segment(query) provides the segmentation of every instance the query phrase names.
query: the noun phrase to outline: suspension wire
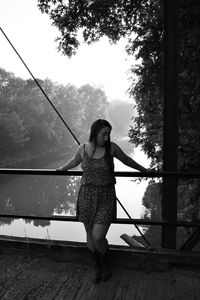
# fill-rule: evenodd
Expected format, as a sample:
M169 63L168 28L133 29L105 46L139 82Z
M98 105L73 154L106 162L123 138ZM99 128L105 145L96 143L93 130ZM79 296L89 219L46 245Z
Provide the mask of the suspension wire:
M38 81L34 76L18 52L9 39L1 27L0 28L0 29L4 36L7 40L19 58L28 71L31 76L37 85L48 101L53 108L56 112L60 118L61 120L67 128L78 144L79 146L80 144L80 143L72 131L63 118L54 105L51 101L46 93L41 86Z
M75 135L65 121L54 105L51 101L48 96L39 83L30 70L18 52L9 39L1 27L0 28L0 29L4 36L15 52L20 59L23 64L26 68L33 79L39 88L50 104L59 117L67 128L73 137L76 141L79 146L80 144L80 143L78 139L77 139ZM151 247L150 243L148 241L143 234L137 225L138 224L133 223L136 228L148 246ZM116 196L116 199L125 212L129 218L129 219L133 220L118 198Z

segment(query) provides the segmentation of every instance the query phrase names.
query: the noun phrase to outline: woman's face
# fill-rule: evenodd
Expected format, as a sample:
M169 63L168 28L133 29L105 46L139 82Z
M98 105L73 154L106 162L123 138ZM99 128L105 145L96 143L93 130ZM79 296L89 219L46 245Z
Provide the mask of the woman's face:
M104 129L103 127L97 135L97 145L100 146L104 146L105 142L107 142L108 141L110 136L111 130L109 127L104 127Z

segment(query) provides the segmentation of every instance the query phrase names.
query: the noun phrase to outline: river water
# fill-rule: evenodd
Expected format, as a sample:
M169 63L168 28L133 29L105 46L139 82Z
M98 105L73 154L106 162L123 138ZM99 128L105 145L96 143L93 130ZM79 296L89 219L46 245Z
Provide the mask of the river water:
M44 215L75 215L76 199L80 178L76 177L67 179L63 176L30 176L21 176L15 177L8 182L1 184L0 209L1 213L10 213ZM21 219L2 219L0 225L0 235L17 236L21 237L40 238L50 240L61 240L85 242L86 239L83 224L78 222L46 221L29 221ZM117 177L116 190L117 197L129 213L132 218L141 218L144 212L144 208L142 205L142 198L148 183L144 179L140 183L132 181L135 178L121 178ZM130 235L139 234L133 225L112 224L107 235L108 240L110 244L125 245L125 243L119 236L124 233ZM131 156L138 162L148 168L148 161L143 153L137 148ZM115 159L115 171L132 171L134 170L124 165L119 161ZM46 168L56 168L63 164L67 161L63 159L44 167ZM128 218L122 209L117 203L117 217Z

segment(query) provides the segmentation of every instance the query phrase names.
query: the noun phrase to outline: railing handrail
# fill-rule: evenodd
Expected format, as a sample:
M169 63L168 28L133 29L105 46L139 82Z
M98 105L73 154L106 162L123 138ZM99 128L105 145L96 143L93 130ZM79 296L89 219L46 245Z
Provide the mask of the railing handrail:
M117 218L116 220L111 223L116 224L137 224L141 226L158 225L156 226L163 225L170 225L178 227L199 227L200 225L200 221L192 222L182 221L178 221L156 220L137 219L121 218ZM0 213L0 218L7 218L26 219L54 221L78 222L78 218L75 216L62 215L62 216L58 215L46 216L31 215L17 214L4 214Z
M135 172L129 171L115 171L115 176L118 177L138 177L153 178L168 177L189 178L200 178L200 172L157 172L153 171L143 172L133 171ZM70 171L63 171L52 169L30 169L0 168L0 174L4 174L4 175L8 174L15 175L49 175L70 176L82 176L82 171L74 171L76 170Z
M52 169L22 169L4 168L0 168L0 174L9 175L43 175L76 176L82 176L82 171L63 171ZM115 174L116 177L143 177L148 178L156 177L158 178L167 176L171 177L190 178L200 178L200 172L167 172L150 172L152 171L144 172L118 171L116 171ZM154 220L138 219L118 218L112 223L119 224L137 224L142 226L149 225L170 225L178 227L200 227L200 222L180 221L173 221L173 222L166 220ZM56 215L48 216L24 215L20 214L4 214L0 213L0 218L12 218L35 219L39 220L60 221L65 221L78 222L77 216L60 216Z

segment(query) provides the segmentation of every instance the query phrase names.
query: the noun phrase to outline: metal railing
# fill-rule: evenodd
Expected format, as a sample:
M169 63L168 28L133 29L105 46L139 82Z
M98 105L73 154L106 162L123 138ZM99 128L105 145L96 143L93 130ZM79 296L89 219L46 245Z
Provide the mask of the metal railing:
M118 218L112 223L119 224L136 224L142 226L155 226L157 225L162 226L169 225L177 227L193 227L200 228L200 221L195 222L181 221L156 220L135 219L131 218L132 219L122 218ZM43 175L54 176L82 176L82 171L66 171L68 172L53 170L55 169L18 169L0 168L0 174L7 175L38 175L45 176ZM114 173L116 177L151 178L161 178L165 177L178 178L200 178L200 173L195 172L193 173L188 173L184 172L180 173L176 172L147 172L149 173L141 172L122 172L118 171ZM79 222L78 221L77 217L71 216L38 216L34 215L14 214L6 214L0 213L0 218L18 218L38 220L63 221Z

